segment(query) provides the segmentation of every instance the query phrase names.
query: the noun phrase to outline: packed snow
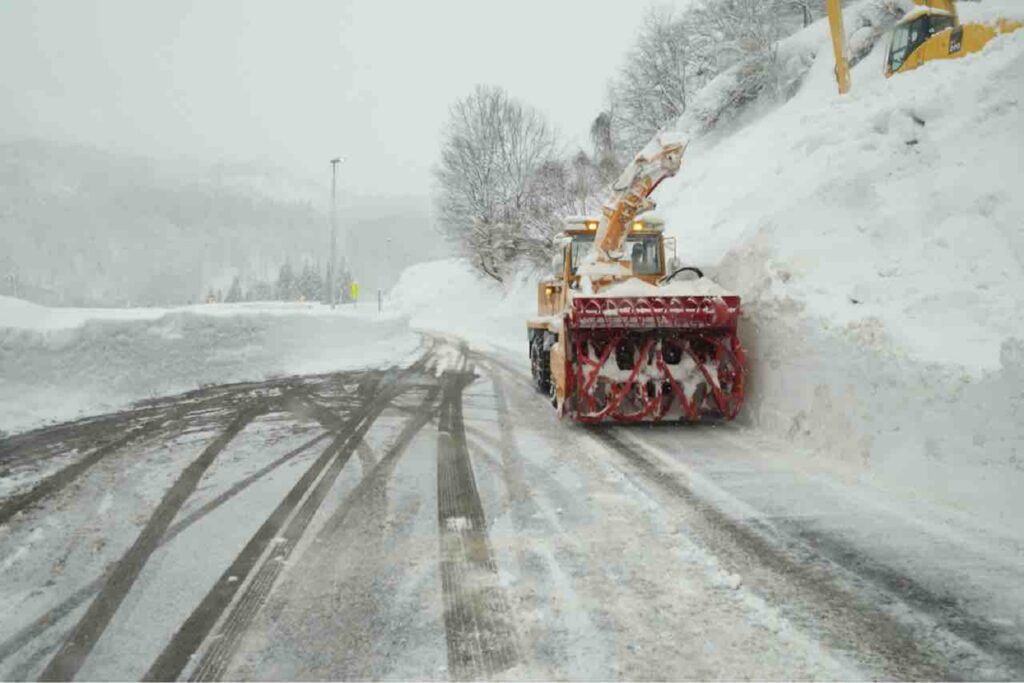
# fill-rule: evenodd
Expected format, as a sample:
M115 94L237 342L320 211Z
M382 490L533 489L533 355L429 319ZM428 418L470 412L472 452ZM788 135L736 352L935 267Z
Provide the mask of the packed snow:
M742 296L747 317L742 335L751 355L752 375L744 415L748 424L789 438L831 463L914 496L928 496L990 514L1006 523L1024 510L1011 482L1024 483L1021 451L1024 439L1016 416L1024 405L1016 386L1024 370L1024 240L1020 223L1024 210L1024 119L1019 102L1024 91L1024 32L998 37L981 54L931 64L887 80L882 76L883 44L854 68L852 94L837 96L827 27L816 25L818 53L796 97L746 127L693 141L682 172L657 193L661 209L687 260L720 264L715 279ZM964 3L963 20L1020 15L1022 7L993 1L980 6Z
M729 296L733 294L710 279L706 277L691 279L683 279L683 275L678 277L670 282L660 285L654 285L637 278L631 278L603 289L591 295L597 297L659 296L666 297L717 296Z
M465 260L454 258L418 264L405 270L389 294L388 304L392 309L408 316L410 325L415 329L461 337L477 347L487 349L505 349L517 354L526 352L526 318L536 315L537 290L536 283L539 275L525 272L505 290L497 282L481 280Z
M345 305L334 311L320 304L261 303L257 304L215 304L172 309L83 309L43 307L8 297L0 297L0 431L16 432L50 421L58 421L124 407L134 401L189 390L205 384L255 380L284 375L322 372L400 363L418 348L419 338L409 330L406 319L394 313L378 314L375 304Z

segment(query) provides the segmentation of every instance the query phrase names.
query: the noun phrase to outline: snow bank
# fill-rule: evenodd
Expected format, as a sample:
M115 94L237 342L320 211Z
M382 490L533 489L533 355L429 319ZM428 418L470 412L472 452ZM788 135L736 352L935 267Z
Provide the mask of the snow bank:
M735 294L725 289L707 277L690 279L683 279L691 276L683 274L664 285L652 285L638 278L631 278L590 295L598 298L621 297L667 296L672 297L713 296L729 296Z
M482 280L465 260L455 258L424 263L412 266L405 270L391 291L388 301L390 309L409 317L411 326L428 332L456 335L483 349L507 349L526 358L526 318L536 314L536 283L540 276L533 273L521 273L518 279L509 286L507 293L499 284Z
M203 384L251 380L289 374L312 373L388 364L408 358L419 342L399 315L378 316L375 306L345 307L333 312L325 306L304 304L225 304L174 309L51 309L0 296L0 431L21 431L47 420L62 420L85 414L120 408L136 400L194 389Z
M0 328L8 328L46 330L66 329L80 326L90 319L123 320L133 320L154 319L167 313L170 309L151 308L97 309L75 308L53 308L6 296L0 296Z
M685 262L720 263L715 279L742 296L748 321L743 331L754 368L745 420L789 438L882 483L1009 519L1024 512L1018 490L1024 482L1024 399L1019 388L1024 369L1024 184L1024 31L998 38L981 53L961 60L937 62L887 80L882 75L882 44L853 69L853 92L842 98L835 94L831 50L824 27L817 54L795 98L729 136L693 140L680 175L660 187L657 198ZM1021 15L1021 4L992 1L961 5L964 20Z

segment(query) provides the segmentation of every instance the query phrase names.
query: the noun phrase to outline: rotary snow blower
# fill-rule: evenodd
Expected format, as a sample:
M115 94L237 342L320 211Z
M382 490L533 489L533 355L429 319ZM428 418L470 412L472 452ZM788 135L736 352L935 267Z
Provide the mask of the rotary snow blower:
M738 414L744 399L746 360L737 333L741 300L705 278L698 268L667 269L663 222L643 215L655 207L650 195L661 182L678 172L685 147L684 141L663 133L638 155L613 186L613 196L598 217L567 217L565 230L555 239L559 249L552 261L553 272L538 284L538 316L528 321L529 348L533 377L539 390L549 395L559 414L584 422L656 422L666 420L732 419Z

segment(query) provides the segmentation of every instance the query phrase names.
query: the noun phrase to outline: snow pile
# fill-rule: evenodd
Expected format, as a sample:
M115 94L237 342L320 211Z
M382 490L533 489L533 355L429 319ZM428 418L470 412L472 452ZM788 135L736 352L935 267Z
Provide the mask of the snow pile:
M82 308L54 308L40 305L20 299L0 295L0 329L9 328L43 330L57 330L77 327L92 319L119 320L141 320L158 318L173 309L149 308L98 309Z
M405 270L390 293L388 304L392 310L408 316L412 327L429 332L456 335L483 349L508 349L526 356L526 318L536 314L536 285L540 275L524 272L505 292L498 284L482 280L465 260L456 258L418 264Z
M406 359L418 347L419 339L409 331L406 320L398 315L378 316L375 306L345 307L333 312L325 306L305 304L228 304L172 309L51 309L0 296L0 430L12 432L30 428L45 420L66 420L78 415L121 408L133 401L193 389L203 384L263 379L280 375L323 372L394 363Z
M620 283L610 286L591 295L599 298L618 297L634 297L657 296L666 297L717 296L730 296L734 295L707 277L692 279L682 279L693 276L681 275L667 284L659 285L652 285L638 278L631 278Z
M980 55L934 63L887 80L882 75L883 47L880 43L853 71L853 93L841 99L836 93L826 24L818 23L819 50L796 97L730 136L693 140L679 176L661 187L657 199L685 262L720 263L715 279L743 297L752 370L745 420L810 447L833 465L837 459L879 482L1009 518L1024 511L1017 489L1024 483L1024 429L1020 423L1024 361L1024 188L1024 31L996 38ZM1023 14L1022 5L991 0L981 5L961 5L964 21Z

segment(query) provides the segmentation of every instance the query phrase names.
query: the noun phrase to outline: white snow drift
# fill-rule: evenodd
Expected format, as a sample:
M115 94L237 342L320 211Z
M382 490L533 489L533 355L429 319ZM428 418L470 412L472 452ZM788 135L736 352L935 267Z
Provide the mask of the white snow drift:
M417 329L437 333L457 335L481 349L505 349L526 354L525 318L536 314L536 285L533 273L524 273L503 291L495 281L481 280L464 260L455 258L418 264L406 269L390 293L388 306L408 316L411 325Z
M132 401L193 389L203 384L262 379L279 375L322 372L395 363L406 359L420 343L402 317L377 315L375 307L331 309L318 305L286 304L247 304L198 306L180 309L51 309L0 296L0 430L19 431L49 420L59 420L123 407Z
M818 54L796 97L740 131L693 141L681 174L660 192L661 210L679 240L681 253L699 263L718 262L717 280L743 296L747 319L743 334L752 362L751 394L744 414L748 423L812 448L818 457L841 461L881 483L898 485L906 495L923 494L1010 520L1024 510L1016 491L1024 481L1024 431L1019 420L1024 403L1019 387L1024 371L1024 198L1017 188L1024 187L1024 32L998 38L981 53L961 60L934 63L891 79L883 78L881 44L853 70L853 93L842 98L836 94L826 25L808 28L817 34ZM990 0L981 6L962 4L964 20L1001 14L1018 17L1024 8Z

